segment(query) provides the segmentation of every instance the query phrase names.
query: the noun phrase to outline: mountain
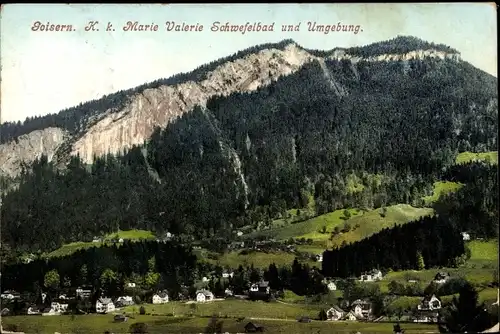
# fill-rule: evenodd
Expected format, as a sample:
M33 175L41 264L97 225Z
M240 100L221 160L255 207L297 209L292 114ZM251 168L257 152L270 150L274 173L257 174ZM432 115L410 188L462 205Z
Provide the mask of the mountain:
M94 235L135 228L160 232L167 231L199 239L221 236L230 238L233 231L243 227L262 228L291 208L312 208L319 214L346 207L373 208L402 203L423 206L421 198L431 192L433 183L453 164L457 153L466 151L479 152L497 150L498 118L497 79L461 60L458 51L446 46L428 43L412 37L399 37L392 40L356 48L321 51L304 49L292 41L254 47L191 72L87 103L58 114L29 120L22 124L3 124L0 169L11 177L17 176L17 187L4 194L2 209L2 243L19 250L52 250L64 243L91 240ZM30 166L17 175L17 166L24 162Z
M427 43L418 39L409 37L399 37L390 41L377 43L363 47L325 51L305 50L291 40L286 40L276 44L261 45L239 52L234 55L203 66L187 74L180 74L165 80L160 80L126 91L121 91L98 100L85 103L56 114L29 119L22 123L3 123L0 129L0 172L10 176L17 175L22 162L30 163L43 152L56 161L63 164L68 161L69 155L79 155L85 163L90 163L94 156L100 156L107 153L121 153L135 145L141 145L148 139L157 126L165 127L170 122L197 105L205 105L208 99L215 95L229 95L236 92L250 92L267 85L281 77L295 73L305 64L316 61L322 64L326 79L338 94L344 94L341 87L336 88L335 80L323 65L324 61L345 59L351 62L353 74L357 75L357 64L367 62L405 61L428 58L460 60L460 56L457 51L446 46Z

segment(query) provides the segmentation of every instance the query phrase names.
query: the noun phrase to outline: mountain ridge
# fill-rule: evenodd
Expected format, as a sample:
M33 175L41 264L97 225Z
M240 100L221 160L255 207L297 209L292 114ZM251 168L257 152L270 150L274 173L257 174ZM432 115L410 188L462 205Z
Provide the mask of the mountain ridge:
M444 45L429 43L414 37L399 36L391 40L369 44L363 47L345 48L336 48L324 51L305 49L293 40L289 39L276 43L261 44L238 52L232 55L201 66L191 72L178 74L166 79L162 79L127 90L118 92L90 102L62 111L58 114L41 117L49 126L59 122L58 126L41 127L43 128L62 128L66 134L56 147L52 146L48 153L55 158L58 163L63 166L71 155L78 155L89 163L94 157L109 153L121 153L135 145L139 145L148 139L155 127L164 127L183 113L190 110L196 105L203 105L210 96L242 91L251 91L262 85L267 85L282 76L292 74L308 62L317 60L321 63L324 59L349 60L355 73L357 62L364 61L407 61L411 59L435 58L460 61L460 54L456 50ZM31 150L25 150L9 147L3 151L15 151L20 158L10 155L7 159L0 157L0 172L15 177L21 163L31 163L34 157L40 156ZM334 79L325 72L325 77L329 80L337 94L347 94L336 84ZM12 141L18 136L14 135L6 140L9 134L2 136L3 145L12 145ZM2 129L14 125L3 123L0 128L0 134ZM395 53L387 54L381 53L390 51L407 52L402 54ZM29 128L29 121L26 120L24 128ZM68 124L74 117L76 124ZM57 117L64 119L58 121Z

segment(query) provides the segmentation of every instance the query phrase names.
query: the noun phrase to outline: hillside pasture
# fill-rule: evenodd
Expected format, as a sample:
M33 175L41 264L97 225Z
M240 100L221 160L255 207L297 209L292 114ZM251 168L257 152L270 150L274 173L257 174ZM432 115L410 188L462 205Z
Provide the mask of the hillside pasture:
M146 239L154 239L155 237L151 231L139 230L130 230L128 231L121 231L114 233L108 234L101 238L101 241L97 242L75 242L66 244L55 250L49 253L43 254L42 257L50 258L68 256L79 250L86 249L93 247L100 247L104 245L112 245L112 239L120 239L136 241Z
M463 152L458 154L455 160L456 165L457 164L463 164L471 162L480 161L482 161L497 165L498 163L498 151L494 151L478 153L470 152L466 151L468 152Z
M327 247L337 247L344 243L352 243L361 240L381 231L382 229L391 228L398 224L402 225L409 222L417 220L421 217L434 214L434 210L430 208L416 208L406 204L401 204L397 205L391 206L385 208L375 209L358 216L352 217L344 223L349 226L349 231L335 235L332 239L327 241Z

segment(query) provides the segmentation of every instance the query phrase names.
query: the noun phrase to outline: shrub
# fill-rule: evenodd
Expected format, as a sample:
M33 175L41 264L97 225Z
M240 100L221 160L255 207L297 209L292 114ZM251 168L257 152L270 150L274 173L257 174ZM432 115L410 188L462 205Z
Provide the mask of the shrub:
M141 306L139 310L140 315L145 315L146 311L144 306Z

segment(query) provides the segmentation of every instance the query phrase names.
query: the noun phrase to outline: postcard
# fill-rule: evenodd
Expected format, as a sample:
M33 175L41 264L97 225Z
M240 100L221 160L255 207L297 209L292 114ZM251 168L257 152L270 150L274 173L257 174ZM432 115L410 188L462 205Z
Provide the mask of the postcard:
M0 8L1 67L0 158L0 271L1 277L0 332L5 333L375 333L456 333L499 332L498 325L498 98L496 5L491 3L456 3L208 4L6 4Z

